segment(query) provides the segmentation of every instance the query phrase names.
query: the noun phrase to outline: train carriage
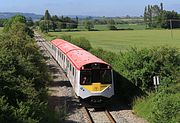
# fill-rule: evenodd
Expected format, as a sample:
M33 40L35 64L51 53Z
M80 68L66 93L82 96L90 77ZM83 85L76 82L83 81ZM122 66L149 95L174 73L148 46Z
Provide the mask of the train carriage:
M51 41L52 51L53 49L53 55L54 57L66 73L75 92L77 96L84 100L90 101L92 103L100 103L104 101L104 99L112 97L114 94L113 72L113 71L110 65L88 52L68 42L61 39L56 39Z

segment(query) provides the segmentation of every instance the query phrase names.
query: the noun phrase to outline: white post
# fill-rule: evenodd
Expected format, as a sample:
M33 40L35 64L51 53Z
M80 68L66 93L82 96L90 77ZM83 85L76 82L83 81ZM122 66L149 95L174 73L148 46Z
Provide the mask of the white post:
M157 80L157 85L161 84L160 83L159 80L159 76L156 76Z
M158 85L160 84L159 77L160 76L154 76L153 79L153 83L155 87L156 92L158 89Z
M156 75L155 77L154 75L153 80L154 85L156 85Z

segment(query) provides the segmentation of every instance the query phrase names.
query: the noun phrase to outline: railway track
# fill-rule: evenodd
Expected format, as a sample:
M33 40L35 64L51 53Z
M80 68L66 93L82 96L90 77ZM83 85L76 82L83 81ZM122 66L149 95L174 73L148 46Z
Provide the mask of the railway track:
M95 111L86 107L83 107L86 113L88 119L90 123L97 123L101 122L112 123L116 123L115 119L113 117L110 112L106 109L101 111Z

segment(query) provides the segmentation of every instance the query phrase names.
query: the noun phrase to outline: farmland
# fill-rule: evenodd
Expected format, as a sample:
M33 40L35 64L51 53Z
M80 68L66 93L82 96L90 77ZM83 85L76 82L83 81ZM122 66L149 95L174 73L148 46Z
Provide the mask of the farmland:
M171 31L169 30L129 30L125 31L89 31L69 32L49 32L47 36L46 34L46 39L50 40L57 37L58 35L58 37L65 34L68 35L70 35L74 37L86 37L91 43L94 48L96 48L100 47L106 50L112 51L114 52L125 51L131 47L144 48L149 48L154 46L158 46L165 45L178 48L179 50L180 48L180 38L179 33L180 35L180 30L174 30L172 31L173 35L173 39L171 36Z

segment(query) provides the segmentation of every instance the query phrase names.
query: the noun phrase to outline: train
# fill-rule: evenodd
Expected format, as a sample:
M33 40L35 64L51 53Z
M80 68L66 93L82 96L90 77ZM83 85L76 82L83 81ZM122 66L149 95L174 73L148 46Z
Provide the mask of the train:
M113 71L111 65L110 65L104 61L99 58L98 58L89 52L75 45L70 43L67 41L60 39L55 39L50 42L50 47L52 51L52 54L54 58L62 68L66 74L70 82L77 97L78 97L85 102L87 102L91 104L91 105L100 104L104 103L114 95L114 90Z

